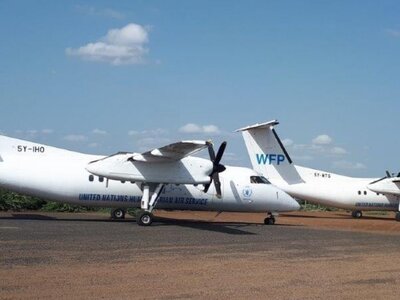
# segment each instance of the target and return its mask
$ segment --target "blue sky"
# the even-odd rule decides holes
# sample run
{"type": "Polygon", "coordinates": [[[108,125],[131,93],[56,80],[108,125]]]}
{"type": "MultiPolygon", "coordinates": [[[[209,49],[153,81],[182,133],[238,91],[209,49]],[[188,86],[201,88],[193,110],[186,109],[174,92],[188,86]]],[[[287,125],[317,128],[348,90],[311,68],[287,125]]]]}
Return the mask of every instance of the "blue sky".
{"type": "Polygon", "coordinates": [[[400,2],[396,1],[83,1],[0,1],[0,98],[1,110],[0,131],[4,134],[89,153],[108,154],[121,150],[141,151],[181,139],[211,139],[217,144],[224,140],[228,141],[227,155],[223,158],[226,164],[249,166],[249,160],[240,134],[233,132],[236,128],[277,118],[281,123],[277,129],[297,164],[355,176],[383,176],[385,169],[399,172],[398,153],[400,139],[397,134],[397,122],[400,111],[400,2]]]}

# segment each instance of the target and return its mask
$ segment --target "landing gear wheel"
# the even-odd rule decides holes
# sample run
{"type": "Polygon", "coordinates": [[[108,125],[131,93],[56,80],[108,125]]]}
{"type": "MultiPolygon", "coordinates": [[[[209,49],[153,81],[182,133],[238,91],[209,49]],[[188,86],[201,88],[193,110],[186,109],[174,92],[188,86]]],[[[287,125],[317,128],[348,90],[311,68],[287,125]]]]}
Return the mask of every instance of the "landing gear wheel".
{"type": "Polygon", "coordinates": [[[111,218],[114,219],[124,219],[125,217],[125,210],[120,208],[116,208],[118,209],[113,209],[111,212],[111,218]]]}
{"type": "Polygon", "coordinates": [[[397,212],[395,216],[396,221],[399,221],[400,223],[400,212],[397,212]]]}
{"type": "Polygon", "coordinates": [[[358,219],[362,217],[362,212],[360,211],[353,211],[352,213],[352,217],[355,218],[357,218],[358,219]]]}
{"type": "Polygon", "coordinates": [[[275,223],[275,218],[272,216],[268,217],[264,219],[264,224],[267,225],[274,225],[275,223]]]}
{"type": "Polygon", "coordinates": [[[137,215],[136,220],[137,224],[141,226],[149,226],[151,225],[153,220],[153,216],[152,213],[145,211],[143,212],[141,212],[137,215]]]}

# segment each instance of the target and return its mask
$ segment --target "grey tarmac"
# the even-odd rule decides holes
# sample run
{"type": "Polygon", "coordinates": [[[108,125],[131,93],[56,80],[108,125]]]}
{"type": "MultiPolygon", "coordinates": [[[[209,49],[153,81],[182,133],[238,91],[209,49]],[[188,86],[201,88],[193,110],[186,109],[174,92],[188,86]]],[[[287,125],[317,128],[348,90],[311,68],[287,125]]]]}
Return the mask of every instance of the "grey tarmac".
{"type": "Polygon", "coordinates": [[[151,227],[139,227],[131,217],[121,221],[110,221],[108,215],[95,213],[79,214],[26,212],[22,213],[0,213],[0,287],[2,299],[54,298],[77,299],[115,298],[124,299],[228,298],[241,299],[248,297],[282,299],[349,298],[358,297],[369,298],[384,297],[388,299],[398,298],[400,267],[396,266],[400,258],[400,240],[398,235],[364,232],[323,229],[295,224],[294,216],[280,218],[277,225],[267,226],[245,219],[234,222],[227,220],[210,221],[212,215],[206,213],[194,215],[179,213],[190,217],[178,220],[171,218],[171,214],[160,214],[151,227]]]}

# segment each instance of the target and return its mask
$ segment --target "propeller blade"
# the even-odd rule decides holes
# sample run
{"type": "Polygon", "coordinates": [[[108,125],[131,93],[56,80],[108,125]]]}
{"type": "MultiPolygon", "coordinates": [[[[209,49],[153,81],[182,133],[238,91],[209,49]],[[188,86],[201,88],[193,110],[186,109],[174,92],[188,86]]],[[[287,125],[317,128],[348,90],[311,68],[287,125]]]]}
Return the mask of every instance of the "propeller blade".
{"type": "Polygon", "coordinates": [[[220,182],[218,173],[216,173],[213,175],[213,179],[216,191],[216,196],[219,198],[221,198],[222,193],[221,190],[221,182],[220,182]]]}
{"type": "Polygon", "coordinates": [[[400,177],[400,171],[397,175],[397,177],[400,177]]]}
{"type": "Polygon", "coordinates": [[[386,174],[387,178],[391,178],[392,177],[389,171],[387,170],[386,169],[386,174]]]}
{"type": "Polygon", "coordinates": [[[220,146],[215,159],[214,162],[215,165],[218,165],[220,161],[221,160],[226,147],[227,143],[225,140],[220,146]]]}
{"type": "Polygon", "coordinates": [[[208,150],[210,158],[210,159],[213,163],[215,160],[215,153],[213,148],[213,144],[210,142],[208,142],[208,150]]]}
{"type": "Polygon", "coordinates": [[[211,182],[204,185],[204,189],[203,192],[206,193],[208,192],[210,185],[211,187],[211,183],[211,182]]]}

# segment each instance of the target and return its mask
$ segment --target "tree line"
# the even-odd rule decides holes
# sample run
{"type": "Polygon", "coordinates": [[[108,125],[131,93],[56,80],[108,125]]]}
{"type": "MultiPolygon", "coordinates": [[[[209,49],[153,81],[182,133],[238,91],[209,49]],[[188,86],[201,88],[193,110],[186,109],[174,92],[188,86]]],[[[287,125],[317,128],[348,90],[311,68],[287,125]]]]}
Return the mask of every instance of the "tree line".
{"type": "Polygon", "coordinates": [[[24,195],[2,189],[0,189],[0,211],[12,211],[35,210],[51,211],[68,212],[89,211],[93,211],[100,210],[97,208],[89,207],[69,204],[46,200],[38,197],[24,195]]]}

